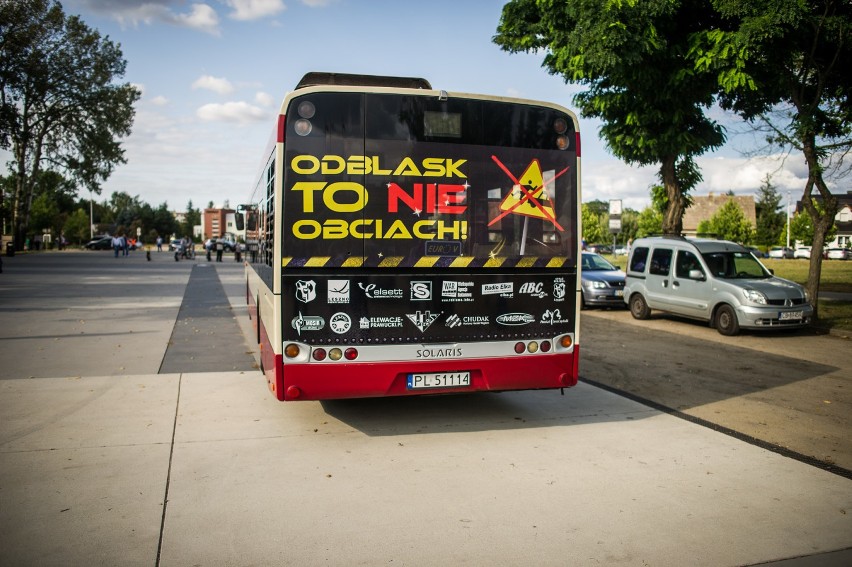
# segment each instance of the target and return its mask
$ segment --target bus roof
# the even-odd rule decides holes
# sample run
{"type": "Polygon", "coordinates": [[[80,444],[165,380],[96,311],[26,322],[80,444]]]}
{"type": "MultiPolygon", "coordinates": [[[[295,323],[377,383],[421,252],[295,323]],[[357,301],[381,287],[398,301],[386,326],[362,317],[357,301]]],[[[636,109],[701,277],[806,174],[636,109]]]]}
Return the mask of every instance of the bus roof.
{"type": "Polygon", "coordinates": [[[308,72],[300,81],[296,87],[297,90],[303,88],[320,85],[359,86],[368,86],[422,89],[431,90],[431,84],[426,79],[418,78],[383,76],[322,72],[308,72]]]}

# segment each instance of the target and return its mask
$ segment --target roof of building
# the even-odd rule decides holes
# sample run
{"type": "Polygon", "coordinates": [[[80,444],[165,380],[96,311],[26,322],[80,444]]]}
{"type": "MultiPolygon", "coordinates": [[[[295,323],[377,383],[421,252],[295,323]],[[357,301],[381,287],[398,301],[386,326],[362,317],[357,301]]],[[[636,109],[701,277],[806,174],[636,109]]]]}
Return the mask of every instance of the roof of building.
{"type": "Polygon", "coordinates": [[[750,196],[715,195],[711,193],[707,196],[697,196],[693,197],[691,206],[686,209],[683,218],[683,232],[688,234],[697,232],[698,227],[701,222],[710,220],[729,200],[734,200],[740,207],[743,211],[745,218],[750,222],[752,226],[756,226],[756,211],[754,198],[750,196]]]}

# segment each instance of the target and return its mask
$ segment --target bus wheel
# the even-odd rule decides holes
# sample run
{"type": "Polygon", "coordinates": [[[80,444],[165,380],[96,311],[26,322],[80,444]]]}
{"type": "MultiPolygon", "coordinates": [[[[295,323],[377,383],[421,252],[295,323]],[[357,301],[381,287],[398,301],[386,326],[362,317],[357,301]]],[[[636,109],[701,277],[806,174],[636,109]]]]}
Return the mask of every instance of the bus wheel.
{"type": "Polygon", "coordinates": [[[739,326],[735,312],[731,306],[725,304],[720,306],[717,310],[715,321],[716,328],[719,333],[726,336],[733,336],[739,333],[739,326]]]}
{"type": "Polygon", "coordinates": [[[650,310],[643,296],[639,293],[635,293],[630,299],[629,305],[632,316],[636,319],[641,320],[647,319],[650,314],[650,310]]]}

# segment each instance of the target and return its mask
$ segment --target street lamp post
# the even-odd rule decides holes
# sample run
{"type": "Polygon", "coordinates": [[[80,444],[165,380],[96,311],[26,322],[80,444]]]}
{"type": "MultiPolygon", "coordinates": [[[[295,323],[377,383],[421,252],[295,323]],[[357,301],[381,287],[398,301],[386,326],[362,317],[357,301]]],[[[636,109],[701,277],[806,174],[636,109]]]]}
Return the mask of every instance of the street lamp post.
{"type": "Polygon", "coordinates": [[[787,218],[786,239],[786,247],[789,248],[790,246],[790,193],[788,190],[787,195],[787,209],[786,213],[787,218]]]}

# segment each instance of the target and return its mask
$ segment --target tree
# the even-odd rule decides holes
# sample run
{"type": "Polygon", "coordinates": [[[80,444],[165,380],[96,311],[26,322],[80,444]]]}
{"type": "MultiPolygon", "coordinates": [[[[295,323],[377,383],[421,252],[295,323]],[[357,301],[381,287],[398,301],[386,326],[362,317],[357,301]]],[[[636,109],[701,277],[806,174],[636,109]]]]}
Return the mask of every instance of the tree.
{"type": "Polygon", "coordinates": [[[842,176],[851,173],[848,158],[852,145],[852,76],[847,67],[852,57],[852,3],[846,0],[712,0],[728,24],[726,28],[707,31],[696,37],[692,57],[696,60],[698,72],[716,70],[721,91],[720,103],[723,108],[733,110],[766,134],[767,148],[800,152],[809,170],[801,201],[813,223],[814,233],[807,288],[813,300],[816,318],[823,248],[837,212],[837,199],[831,194],[825,180],[826,175],[842,176]]]}
{"type": "MultiPolygon", "coordinates": [[[[796,212],[790,220],[790,237],[791,241],[797,241],[806,246],[811,246],[815,235],[815,231],[812,218],[806,212],[796,212]]],[[[826,237],[827,241],[833,240],[836,234],[836,225],[832,225],[832,228],[827,232],[826,237]]],[[[781,238],[786,241],[786,234],[782,233],[781,238]]],[[[786,242],[778,242],[783,245],[786,242]]]]}
{"type": "Polygon", "coordinates": [[[661,212],[650,205],[638,214],[637,221],[637,229],[635,235],[636,238],[640,238],[659,234],[662,230],[663,216],[661,212]]]}
{"type": "Polygon", "coordinates": [[[29,225],[32,205],[36,192],[35,184],[42,170],[52,170],[97,193],[103,180],[108,178],[116,164],[125,162],[119,139],[129,135],[134,114],[133,105],[141,93],[129,83],[117,84],[115,79],[124,75],[126,63],[118,46],[88,27],[76,16],[66,16],[60,4],[54,0],[0,0],[0,147],[12,151],[10,166],[16,181],[12,210],[16,247],[21,248],[29,225]]]}
{"type": "Polygon", "coordinates": [[[596,210],[595,202],[582,204],[582,239],[588,243],[598,243],[607,241],[608,231],[608,220],[605,226],[602,221],[608,218],[608,213],[601,213],[596,210]]]}
{"type": "Polygon", "coordinates": [[[90,238],[90,221],[89,216],[86,210],[80,208],[73,212],[66,221],[63,228],[63,232],[68,240],[73,243],[81,244],[90,238]]]}
{"type": "Polygon", "coordinates": [[[781,196],[772,184],[770,176],[767,174],[761,186],[758,190],[758,197],[755,204],[756,212],[756,221],[755,242],[760,245],[771,246],[777,243],[780,236],[785,232],[786,215],[781,210],[781,196]]]}
{"type": "Polygon", "coordinates": [[[698,227],[698,233],[714,234],[716,238],[733,241],[742,244],[750,244],[753,238],[754,230],[751,224],[746,218],[740,206],[734,200],[730,199],[708,220],[701,222],[698,227]]]}
{"type": "Polygon", "coordinates": [[[544,0],[512,0],[504,6],[494,42],[508,52],[545,52],[543,66],[552,74],[560,74],[568,82],[584,85],[589,89],[575,96],[574,101],[583,116],[602,119],[601,134],[613,154],[631,164],[644,165],[659,164],[659,177],[666,190],[668,203],[662,226],[664,234],[681,234],[683,213],[688,205],[686,194],[702,179],[693,157],[722,145],[725,140],[722,128],[704,113],[713,103],[718,87],[715,74],[709,70],[699,71],[688,57],[694,34],[718,28],[722,22],[707,0],[628,0],[620,1],[594,0],[563,2],[544,0]]]}
{"type": "Polygon", "coordinates": [[[194,233],[194,227],[201,224],[201,217],[200,210],[194,208],[191,199],[187,205],[187,209],[184,221],[180,227],[184,236],[192,236],[194,233]]]}

